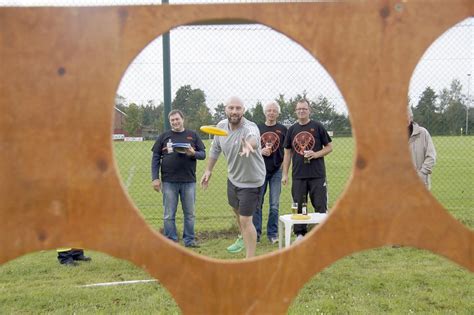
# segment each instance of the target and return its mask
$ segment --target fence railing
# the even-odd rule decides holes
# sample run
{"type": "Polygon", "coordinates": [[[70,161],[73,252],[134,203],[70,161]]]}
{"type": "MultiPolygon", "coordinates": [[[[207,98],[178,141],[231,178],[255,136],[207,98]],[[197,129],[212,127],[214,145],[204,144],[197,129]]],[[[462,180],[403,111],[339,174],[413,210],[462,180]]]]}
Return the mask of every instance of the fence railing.
{"type": "MultiPolygon", "coordinates": [[[[200,125],[215,123],[224,117],[223,102],[232,95],[240,95],[249,108],[248,117],[258,123],[263,123],[261,107],[266,101],[277,100],[282,110],[280,121],[289,124],[295,122],[294,106],[297,99],[305,97],[311,101],[314,118],[323,122],[327,129],[334,132],[333,142],[334,150],[326,159],[330,208],[341,195],[351,173],[355,144],[351,135],[349,114],[343,98],[331,77],[317,60],[289,38],[263,25],[251,24],[247,25],[217,25],[181,26],[171,31],[171,73],[173,96],[173,108],[182,108],[186,115],[186,127],[197,130],[200,125]]],[[[413,109],[415,121],[429,130],[432,134],[438,157],[433,176],[432,194],[455,216],[469,226],[474,226],[474,203],[472,158],[474,151],[474,111],[470,95],[471,75],[474,71],[474,19],[470,18],[452,27],[433,44],[420,61],[411,80],[408,102],[413,109]]],[[[163,131],[162,73],[161,36],[145,48],[130,65],[118,90],[117,107],[142,119],[140,126],[148,128],[146,139],[151,139],[163,131]]],[[[162,226],[163,208],[161,194],[154,192],[150,184],[150,165],[152,140],[140,143],[115,142],[115,152],[121,174],[130,195],[147,220],[158,229],[162,226]]],[[[227,203],[225,191],[226,173],[225,163],[222,159],[218,164],[209,190],[205,192],[198,187],[196,209],[196,228],[197,232],[226,231],[233,227],[233,215],[227,203]]],[[[280,213],[290,213],[290,184],[281,191],[280,213]]],[[[205,162],[199,161],[197,179],[201,177],[205,162]]],[[[263,207],[264,223],[268,214],[268,204],[263,207]]],[[[178,223],[182,225],[182,213],[178,210],[178,223]]],[[[142,130],[128,129],[129,134],[138,133],[142,130]]],[[[205,140],[206,147],[210,148],[210,140],[205,140]]]]}

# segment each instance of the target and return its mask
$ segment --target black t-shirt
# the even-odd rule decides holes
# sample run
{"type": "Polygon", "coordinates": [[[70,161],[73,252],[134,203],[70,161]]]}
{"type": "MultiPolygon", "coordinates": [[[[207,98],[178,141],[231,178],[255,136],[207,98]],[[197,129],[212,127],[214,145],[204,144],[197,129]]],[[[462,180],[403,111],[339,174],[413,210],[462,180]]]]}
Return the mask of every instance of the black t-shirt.
{"type": "Polygon", "coordinates": [[[202,141],[196,132],[186,129],[181,132],[175,132],[170,130],[163,133],[158,137],[152,149],[153,153],[152,164],[152,180],[159,178],[158,172],[161,167],[161,180],[168,182],[196,182],[196,159],[205,159],[205,147],[202,141]],[[194,157],[187,156],[186,154],[178,153],[174,148],[172,153],[168,153],[167,144],[170,140],[173,143],[190,143],[196,152],[194,157]]]}
{"type": "Polygon", "coordinates": [[[283,160],[284,152],[283,146],[285,138],[287,132],[287,128],[281,124],[277,123],[276,125],[272,126],[268,126],[264,124],[257,125],[261,134],[260,139],[262,148],[265,148],[267,142],[272,144],[272,154],[269,156],[263,156],[266,168],[267,174],[271,174],[278,170],[281,166],[283,160]]]}
{"type": "Polygon", "coordinates": [[[321,150],[323,146],[327,146],[332,140],[327,132],[321,123],[316,121],[311,120],[305,125],[300,125],[298,122],[292,125],[288,130],[284,146],[285,149],[292,149],[292,177],[295,179],[318,178],[325,178],[326,174],[325,170],[324,157],[310,160],[310,163],[304,163],[304,150],[311,150],[315,152],[321,150]]]}

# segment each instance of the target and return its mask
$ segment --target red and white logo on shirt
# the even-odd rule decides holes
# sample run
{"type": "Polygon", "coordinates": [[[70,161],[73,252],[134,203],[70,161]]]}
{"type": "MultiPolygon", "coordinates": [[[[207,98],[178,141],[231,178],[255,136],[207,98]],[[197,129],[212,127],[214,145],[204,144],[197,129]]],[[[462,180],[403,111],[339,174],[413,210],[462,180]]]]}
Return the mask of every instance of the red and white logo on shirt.
{"type": "Polygon", "coordinates": [[[304,155],[304,151],[308,151],[313,149],[315,144],[315,139],[313,135],[309,132],[305,131],[301,131],[303,132],[300,132],[295,136],[293,140],[292,145],[295,151],[296,152],[301,155],[304,155]]]}

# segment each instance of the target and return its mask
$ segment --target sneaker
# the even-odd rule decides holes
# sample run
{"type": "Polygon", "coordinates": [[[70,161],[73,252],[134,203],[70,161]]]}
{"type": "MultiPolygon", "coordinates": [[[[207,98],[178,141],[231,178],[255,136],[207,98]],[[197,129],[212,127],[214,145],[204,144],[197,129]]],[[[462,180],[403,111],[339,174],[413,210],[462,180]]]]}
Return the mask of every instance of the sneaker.
{"type": "Polygon", "coordinates": [[[269,241],[271,244],[275,244],[279,242],[279,241],[278,237],[271,237],[270,236],[269,241]]]}
{"type": "Polygon", "coordinates": [[[231,245],[228,248],[227,246],[227,251],[231,253],[237,253],[241,251],[245,248],[244,242],[242,236],[239,236],[235,242],[231,245]]]}
{"type": "Polygon", "coordinates": [[[294,242],[294,243],[301,242],[299,241],[303,240],[304,236],[300,234],[298,234],[294,242]]]}
{"type": "Polygon", "coordinates": [[[190,248],[200,248],[200,246],[195,242],[191,242],[193,243],[185,244],[185,247],[190,248]]]}

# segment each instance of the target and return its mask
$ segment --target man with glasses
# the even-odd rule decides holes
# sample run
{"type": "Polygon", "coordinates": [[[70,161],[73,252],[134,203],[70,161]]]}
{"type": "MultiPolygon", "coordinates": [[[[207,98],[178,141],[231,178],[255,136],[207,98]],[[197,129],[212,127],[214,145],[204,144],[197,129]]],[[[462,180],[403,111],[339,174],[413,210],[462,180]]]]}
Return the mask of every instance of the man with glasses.
{"type": "MultiPolygon", "coordinates": [[[[332,150],[331,138],[326,130],[320,122],[310,119],[310,108],[309,103],[303,99],[297,102],[296,108],[297,122],[290,127],[287,134],[284,145],[285,150],[283,164],[282,184],[286,185],[288,181],[288,172],[291,161],[292,163],[292,196],[294,201],[298,203],[298,212],[301,212],[302,205],[307,199],[308,194],[315,211],[321,213],[327,212],[327,189],[324,156],[328,155],[332,150]]],[[[307,232],[307,225],[299,224],[294,226],[294,232],[297,236],[297,241],[301,240],[307,232]]]]}

